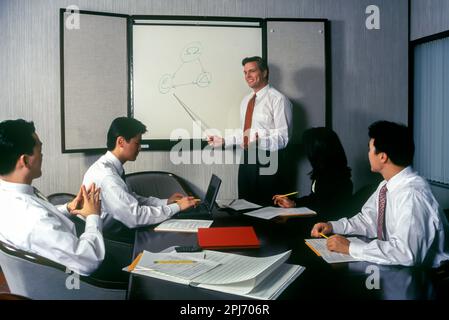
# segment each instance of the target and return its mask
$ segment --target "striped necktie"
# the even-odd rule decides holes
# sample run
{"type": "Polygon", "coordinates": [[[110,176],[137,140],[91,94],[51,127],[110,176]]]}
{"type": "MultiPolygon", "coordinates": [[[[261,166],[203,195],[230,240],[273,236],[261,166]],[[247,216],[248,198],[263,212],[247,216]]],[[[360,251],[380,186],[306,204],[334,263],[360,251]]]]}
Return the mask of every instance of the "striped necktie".
{"type": "Polygon", "coordinates": [[[379,193],[378,210],[377,231],[377,237],[380,241],[385,239],[385,231],[384,233],[385,227],[385,221],[386,201],[387,201],[386,196],[387,189],[386,184],[381,188],[381,189],[379,193]]]}

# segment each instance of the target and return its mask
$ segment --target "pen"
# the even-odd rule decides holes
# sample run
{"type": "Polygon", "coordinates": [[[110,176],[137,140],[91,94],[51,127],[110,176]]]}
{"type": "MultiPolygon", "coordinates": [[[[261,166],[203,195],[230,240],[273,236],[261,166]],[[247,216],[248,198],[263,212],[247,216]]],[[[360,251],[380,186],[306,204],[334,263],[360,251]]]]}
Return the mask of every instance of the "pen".
{"type": "Polygon", "coordinates": [[[196,261],[190,260],[157,260],[153,262],[156,264],[183,264],[196,263],[196,261]]]}
{"type": "Polygon", "coordinates": [[[297,194],[298,192],[297,190],[296,192],[292,192],[287,194],[277,196],[280,197],[287,197],[291,195],[297,194]]]}
{"type": "Polygon", "coordinates": [[[320,235],[325,238],[328,239],[329,237],[320,232],[319,235],[320,235]]]}
{"type": "MultiPolygon", "coordinates": [[[[196,198],[192,200],[195,200],[193,201],[199,202],[202,200],[198,198],[196,198]]],[[[181,200],[176,200],[176,202],[179,202],[181,200]]]]}

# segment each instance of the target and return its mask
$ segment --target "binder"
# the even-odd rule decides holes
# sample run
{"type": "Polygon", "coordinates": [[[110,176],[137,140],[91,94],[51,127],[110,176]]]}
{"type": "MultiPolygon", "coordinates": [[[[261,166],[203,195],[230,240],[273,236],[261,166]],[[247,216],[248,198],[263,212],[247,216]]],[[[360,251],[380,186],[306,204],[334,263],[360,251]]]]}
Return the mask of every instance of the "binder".
{"type": "Polygon", "coordinates": [[[244,227],[228,227],[198,228],[198,243],[200,247],[208,249],[226,249],[249,248],[260,248],[260,242],[252,226],[246,226],[244,227]]]}

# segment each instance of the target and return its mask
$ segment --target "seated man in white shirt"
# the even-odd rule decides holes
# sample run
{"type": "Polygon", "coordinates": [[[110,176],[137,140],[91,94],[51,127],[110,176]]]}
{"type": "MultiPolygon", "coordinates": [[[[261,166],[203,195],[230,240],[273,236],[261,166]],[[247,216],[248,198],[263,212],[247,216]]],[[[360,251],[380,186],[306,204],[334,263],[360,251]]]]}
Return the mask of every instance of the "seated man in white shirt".
{"type": "Polygon", "coordinates": [[[129,190],[124,180],[124,170],[123,165],[128,161],[135,161],[140,151],[142,134],[146,132],[146,127],[139,121],[132,118],[120,117],[113,120],[107,134],[107,145],[108,151],[93,164],[84,175],[83,183],[86,187],[93,183],[101,188],[101,217],[103,221],[104,229],[109,235],[115,235],[121,233],[129,228],[134,228],[159,223],[169,218],[180,211],[190,208],[196,204],[194,197],[188,197],[178,193],[173,194],[170,198],[163,200],[153,197],[142,197],[129,190]]]}
{"type": "Polygon", "coordinates": [[[407,127],[394,123],[380,120],[369,127],[369,151],[368,156],[372,171],[380,173],[385,180],[381,182],[376,191],[368,200],[357,215],[350,219],[344,218],[337,221],[316,224],[311,231],[312,237],[320,237],[320,233],[327,234],[336,233],[327,240],[327,246],[329,250],[342,253],[349,254],[355,258],[379,264],[412,266],[421,265],[432,267],[439,267],[443,261],[449,260],[449,229],[448,222],[432,193],[429,184],[411,168],[414,152],[414,145],[412,133],[407,127]],[[350,241],[340,234],[351,235],[359,235],[375,239],[368,243],[357,239],[350,241]]]}
{"type": "Polygon", "coordinates": [[[31,186],[33,180],[41,176],[42,154],[42,144],[35,132],[34,122],[28,122],[21,119],[0,122],[0,241],[11,245],[19,249],[39,255],[63,265],[73,271],[83,275],[89,275],[98,268],[104,258],[105,250],[101,229],[100,210],[100,190],[92,186],[88,193],[85,188],[81,187],[77,197],[70,203],[56,207],[47,201],[36,189],[31,186]],[[72,214],[79,214],[86,218],[86,224],[84,233],[77,237],[73,222],[67,217],[72,214]]]}

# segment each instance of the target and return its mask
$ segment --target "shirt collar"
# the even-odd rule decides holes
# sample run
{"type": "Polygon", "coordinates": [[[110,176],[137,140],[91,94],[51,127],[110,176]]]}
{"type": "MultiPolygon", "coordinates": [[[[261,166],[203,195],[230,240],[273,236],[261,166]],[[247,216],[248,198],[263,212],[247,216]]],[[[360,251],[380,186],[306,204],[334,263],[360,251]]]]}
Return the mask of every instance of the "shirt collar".
{"type": "MultiPolygon", "coordinates": [[[[270,87],[270,86],[268,83],[266,86],[261,89],[256,93],[255,94],[256,94],[256,98],[259,98],[265,95],[268,91],[270,87]]],[[[252,93],[253,95],[254,93],[254,92],[252,93]]]]}
{"type": "Polygon", "coordinates": [[[122,164],[120,161],[112,152],[108,151],[107,152],[104,157],[105,157],[105,159],[112,163],[112,164],[117,171],[119,175],[122,175],[124,171],[124,169],[122,164]]]}
{"type": "Polygon", "coordinates": [[[388,192],[389,191],[392,191],[399,186],[405,177],[413,172],[411,166],[408,166],[395,175],[386,183],[388,192]]]}
{"type": "Polygon", "coordinates": [[[7,191],[12,191],[21,193],[25,194],[34,195],[34,189],[31,185],[25,184],[8,182],[1,179],[0,180],[0,188],[7,191]]]}

